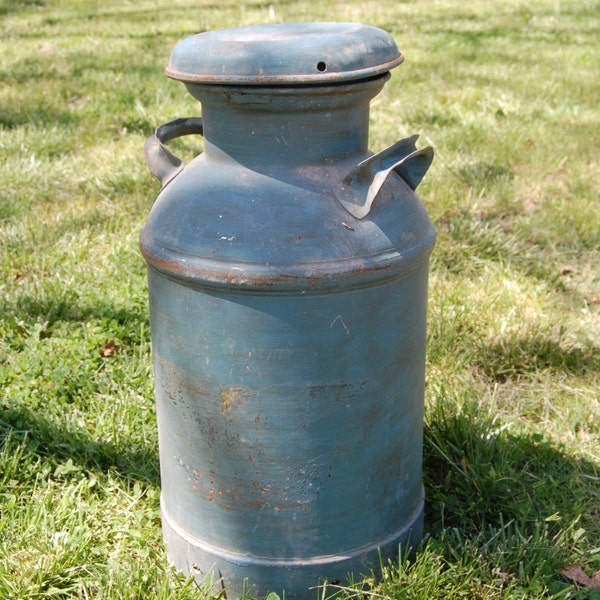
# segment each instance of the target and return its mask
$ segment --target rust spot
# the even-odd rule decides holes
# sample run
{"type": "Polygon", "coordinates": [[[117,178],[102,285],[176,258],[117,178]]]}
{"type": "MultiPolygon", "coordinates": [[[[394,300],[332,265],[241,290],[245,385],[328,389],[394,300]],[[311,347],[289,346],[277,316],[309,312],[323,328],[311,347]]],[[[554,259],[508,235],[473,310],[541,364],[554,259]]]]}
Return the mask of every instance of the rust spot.
{"type": "Polygon", "coordinates": [[[235,386],[223,389],[222,389],[219,394],[221,398],[221,405],[222,403],[221,414],[226,417],[233,407],[241,405],[250,395],[249,389],[241,386],[235,386]]]}

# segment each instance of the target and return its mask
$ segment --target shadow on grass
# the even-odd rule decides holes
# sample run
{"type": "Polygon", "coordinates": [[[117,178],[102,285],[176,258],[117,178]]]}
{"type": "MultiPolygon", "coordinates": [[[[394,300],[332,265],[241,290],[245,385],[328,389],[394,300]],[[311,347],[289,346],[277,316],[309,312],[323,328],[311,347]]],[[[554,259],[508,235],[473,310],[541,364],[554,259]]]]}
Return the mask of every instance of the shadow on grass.
{"type": "Polygon", "coordinates": [[[600,372],[600,348],[592,345],[569,345],[558,340],[554,340],[544,336],[537,336],[502,339],[495,343],[482,346],[476,359],[476,363],[488,377],[497,382],[503,382],[514,377],[525,376],[548,370],[565,373],[570,375],[585,376],[595,372],[600,372]]]}
{"type": "Polygon", "coordinates": [[[159,487],[159,465],[157,448],[139,445],[127,440],[120,440],[119,446],[110,442],[93,440],[85,429],[71,429],[58,426],[44,417],[42,413],[21,404],[8,401],[0,403],[0,448],[9,435],[13,441],[19,441],[25,453],[46,459],[53,469],[68,461],[82,470],[103,472],[114,470],[122,477],[133,480],[144,481],[156,487],[159,487]]]}
{"type": "Polygon", "coordinates": [[[76,289],[68,289],[54,294],[50,292],[41,296],[21,295],[15,303],[0,303],[0,308],[5,319],[11,318],[31,322],[42,321],[46,323],[46,331],[50,334],[53,327],[63,323],[83,323],[92,321],[103,322],[113,322],[127,327],[131,323],[144,323],[147,332],[149,327],[149,317],[146,296],[142,294],[131,302],[127,307],[119,306],[93,298],[86,294],[86,301],[91,303],[81,303],[76,289]]]}
{"type": "Polygon", "coordinates": [[[22,12],[28,9],[44,7],[47,3],[45,0],[5,0],[0,3],[0,15],[7,15],[11,13],[17,13],[22,12]]]}
{"type": "MultiPolygon", "coordinates": [[[[6,397],[0,400],[0,446],[8,436],[22,444],[25,452],[39,457],[53,468],[68,461],[84,470],[97,471],[115,470],[122,477],[144,481],[159,486],[159,468],[157,448],[134,438],[125,438],[121,432],[117,441],[97,439],[87,427],[59,424],[49,416],[57,411],[67,413],[75,402],[85,412],[86,398],[100,394],[107,381],[113,381],[116,391],[122,383],[132,386],[145,374],[145,368],[134,366],[141,344],[146,349],[149,343],[148,313],[145,306],[132,304],[131,308],[118,307],[108,302],[97,302],[85,305],[79,303],[77,294],[73,291],[60,298],[47,293],[44,298],[24,297],[17,303],[0,306],[5,321],[12,330],[5,338],[6,364],[10,366],[11,354],[23,364],[29,359],[27,370],[17,366],[14,376],[22,378],[21,388],[29,390],[22,399],[6,397]],[[98,346],[114,338],[119,340],[119,363],[109,362],[101,356],[98,346]],[[81,324],[93,323],[96,331],[88,338],[72,331],[81,332],[81,324]],[[32,406],[28,406],[26,394],[31,394],[32,406]],[[49,339],[55,337],[58,343],[53,345],[49,339]],[[100,336],[106,331],[106,340],[100,336]]],[[[12,374],[6,373],[10,384],[12,374]]],[[[111,388],[110,395],[119,393],[111,388]]],[[[116,409],[113,418],[118,418],[116,409]]]]}
{"type": "Polygon", "coordinates": [[[540,434],[529,435],[511,434],[506,426],[500,427],[492,415],[482,415],[482,410],[474,404],[461,408],[438,405],[426,421],[424,447],[424,475],[427,497],[427,525],[432,535],[439,535],[446,528],[456,527],[467,535],[476,535],[488,527],[499,528],[512,521],[518,524],[524,534],[543,523],[558,523],[562,526],[581,520],[599,535],[600,493],[597,483],[600,472],[600,465],[579,457],[572,456],[547,440],[540,434]]]}
{"type": "Polygon", "coordinates": [[[600,492],[597,484],[600,473],[600,465],[569,454],[540,435],[512,435],[474,404],[461,408],[439,406],[433,409],[426,423],[424,445],[424,480],[426,491],[426,531],[429,535],[429,547],[441,553],[449,565],[484,565],[494,579],[502,578],[501,587],[509,585],[522,592],[517,597],[563,597],[588,599],[589,590],[569,591],[569,581],[560,573],[567,565],[576,562],[592,573],[600,568],[600,561],[593,548],[600,536],[600,492]]]}

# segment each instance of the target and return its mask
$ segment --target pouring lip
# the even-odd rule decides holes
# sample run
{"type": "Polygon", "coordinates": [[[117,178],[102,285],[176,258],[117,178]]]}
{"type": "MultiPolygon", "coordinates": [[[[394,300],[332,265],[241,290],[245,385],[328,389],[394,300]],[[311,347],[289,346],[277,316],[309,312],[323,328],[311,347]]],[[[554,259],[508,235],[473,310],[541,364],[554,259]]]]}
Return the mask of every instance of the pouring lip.
{"type": "Polygon", "coordinates": [[[186,83],[195,83],[241,85],[293,85],[331,83],[370,78],[388,71],[402,63],[404,59],[391,35],[380,28],[356,23],[338,22],[307,22],[260,25],[202,32],[181,40],[174,48],[165,72],[168,77],[186,83]]]}

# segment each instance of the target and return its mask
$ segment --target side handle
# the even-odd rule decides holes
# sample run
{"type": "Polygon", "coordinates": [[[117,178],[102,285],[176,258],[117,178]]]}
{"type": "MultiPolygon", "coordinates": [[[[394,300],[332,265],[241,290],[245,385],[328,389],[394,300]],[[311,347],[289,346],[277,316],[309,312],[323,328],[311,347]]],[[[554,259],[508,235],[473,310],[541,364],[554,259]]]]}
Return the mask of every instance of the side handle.
{"type": "Polygon", "coordinates": [[[358,219],[362,219],[370,212],[373,202],[392,171],[396,172],[413,190],[417,187],[432,163],[434,151],[430,146],[418,150],[415,145],[418,135],[397,142],[388,148],[366,159],[357,165],[342,181],[336,192],[337,199],[348,212],[358,219]]]}
{"type": "Polygon", "coordinates": [[[159,180],[164,188],[184,167],[185,163],[166,148],[165,144],[172,140],[187,135],[196,134],[203,135],[203,124],[201,118],[193,117],[177,119],[161,125],[156,130],[154,134],[148,138],[144,146],[144,158],[149,169],[159,180]]]}

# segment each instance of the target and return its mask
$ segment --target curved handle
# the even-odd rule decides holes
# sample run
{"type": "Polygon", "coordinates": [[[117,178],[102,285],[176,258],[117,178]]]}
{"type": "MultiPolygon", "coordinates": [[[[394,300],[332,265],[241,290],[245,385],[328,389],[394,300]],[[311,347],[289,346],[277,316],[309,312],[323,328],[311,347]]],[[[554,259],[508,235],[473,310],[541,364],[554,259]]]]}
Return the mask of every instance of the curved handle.
{"type": "Polygon", "coordinates": [[[177,119],[161,125],[156,130],[154,134],[147,139],[144,148],[144,158],[149,169],[160,181],[164,187],[184,168],[185,164],[182,160],[169,151],[164,145],[171,140],[190,134],[203,134],[203,124],[201,118],[192,117],[177,119]]]}
{"type": "Polygon", "coordinates": [[[418,134],[398,142],[377,154],[370,157],[358,164],[344,179],[336,192],[337,199],[347,211],[357,219],[362,219],[370,212],[372,204],[391,172],[394,171],[407,182],[410,188],[414,190],[419,184],[432,163],[434,151],[430,146],[417,150],[415,145],[418,134]],[[361,204],[355,203],[358,198],[361,204]]]}

